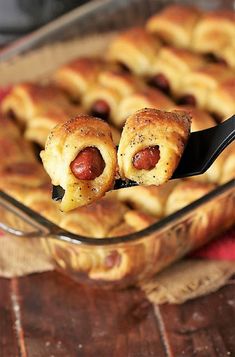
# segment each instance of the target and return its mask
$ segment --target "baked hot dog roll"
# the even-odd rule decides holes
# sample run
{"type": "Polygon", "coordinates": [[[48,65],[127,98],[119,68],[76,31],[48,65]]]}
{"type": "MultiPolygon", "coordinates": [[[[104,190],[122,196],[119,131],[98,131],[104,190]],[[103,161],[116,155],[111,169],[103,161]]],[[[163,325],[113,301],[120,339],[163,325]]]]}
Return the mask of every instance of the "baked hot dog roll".
{"type": "Polygon", "coordinates": [[[3,101],[1,106],[3,113],[9,113],[13,114],[16,118],[24,122],[28,122],[32,118],[48,111],[58,110],[58,108],[66,108],[70,105],[66,97],[60,89],[54,86],[50,85],[42,85],[34,83],[23,83],[17,85],[12,89],[10,93],[3,101]]]}
{"type": "Polygon", "coordinates": [[[143,186],[131,187],[119,190],[117,189],[118,199],[135,209],[140,210],[145,213],[158,217],[162,217],[164,213],[164,208],[167,198],[178,182],[178,180],[172,180],[161,186],[143,186]]]}
{"type": "Polygon", "coordinates": [[[53,185],[60,185],[66,191],[60,205],[61,211],[68,211],[79,206],[83,206],[96,200],[104,195],[106,191],[112,188],[116,171],[116,149],[111,136],[111,131],[108,125],[100,119],[91,117],[87,115],[80,115],[62,124],[60,124],[53,129],[47,140],[45,150],[41,152],[41,157],[45,168],[52,180],[53,185]]]}
{"type": "Polygon", "coordinates": [[[120,101],[124,98],[128,96],[138,89],[144,85],[135,77],[129,73],[124,72],[119,70],[107,70],[101,72],[97,79],[96,85],[92,86],[87,94],[84,98],[83,104],[86,109],[94,116],[99,117],[105,120],[109,119],[114,122],[118,114],[118,108],[120,101]]]}
{"type": "Polygon", "coordinates": [[[235,66],[235,41],[234,43],[226,47],[223,51],[223,57],[228,65],[232,67],[234,70],[235,66]]]}
{"type": "Polygon", "coordinates": [[[88,90],[90,86],[94,84],[100,71],[105,67],[105,61],[100,58],[95,58],[83,57],[76,59],[61,67],[55,72],[54,79],[57,85],[68,93],[69,93],[72,98],[76,99],[80,99],[88,90]]]}
{"type": "Polygon", "coordinates": [[[161,46],[159,41],[155,38],[143,28],[137,27],[139,28],[132,28],[122,33],[115,38],[111,43],[108,50],[108,59],[115,62],[121,64],[125,68],[138,75],[143,76],[148,76],[151,72],[151,68],[155,59],[157,55],[158,50],[161,46]]]}
{"type": "Polygon", "coordinates": [[[147,23],[147,30],[154,34],[156,34],[165,42],[169,44],[174,45],[177,47],[182,47],[186,48],[190,47],[191,39],[194,28],[197,22],[200,18],[201,12],[197,9],[193,7],[178,5],[174,4],[167,7],[150,18],[147,23]]]}
{"type": "Polygon", "coordinates": [[[235,36],[235,11],[227,10],[217,10],[204,13],[202,17],[195,27],[193,32],[192,43],[194,49],[201,52],[208,53],[216,53],[220,56],[223,55],[224,48],[230,45],[234,42],[235,36]]]}
{"type": "Polygon", "coordinates": [[[122,133],[118,151],[118,159],[119,171],[122,178],[127,178],[135,181],[140,184],[149,185],[161,185],[170,179],[179,162],[186,144],[190,131],[190,117],[187,113],[171,112],[164,112],[159,110],[146,108],[138,111],[129,117],[128,117],[122,133]]]}
{"type": "Polygon", "coordinates": [[[205,111],[196,107],[187,105],[180,105],[182,106],[177,106],[171,109],[174,110],[186,112],[191,116],[191,132],[198,131],[199,131],[210,128],[216,126],[216,122],[215,121],[211,115],[205,111]]]}
{"type": "Polygon", "coordinates": [[[117,112],[119,103],[121,99],[121,97],[115,89],[110,88],[97,84],[90,88],[89,92],[84,98],[83,104],[85,109],[93,116],[100,118],[104,120],[109,120],[115,116],[117,112]]]}
{"type": "Polygon", "coordinates": [[[187,76],[183,77],[181,86],[178,91],[179,100],[180,104],[190,104],[199,106],[201,108],[207,109],[208,105],[208,99],[210,92],[214,90],[220,83],[234,76],[231,70],[222,64],[208,64],[200,68],[193,71],[189,72],[187,76]]]}
{"type": "Polygon", "coordinates": [[[152,68],[153,73],[149,81],[151,85],[156,87],[164,92],[168,93],[170,92],[174,94],[177,93],[178,89],[182,84],[182,77],[187,76],[189,72],[193,70],[203,66],[205,64],[205,60],[202,56],[185,49],[173,47],[165,46],[160,49],[152,68]]]}
{"type": "Polygon", "coordinates": [[[210,92],[208,100],[208,110],[213,113],[222,121],[227,119],[235,113],[235,74],[233,77],[226,80],[219,84],[219,86],[214,90],[210,92]]]}
{"type": "Polygon", "coordinates": [[[139,110],[143,108],[156,108],[162,110],[167,110],[173,106],[173,101],[159,90],[150,88],[146,88],[142,90],[139,90],[123,99],[120,103],[117,114],[113,120],[117,127],[121,127],[123,126],[128,116],[139,110]]]}
{"type": "Polygon", "coordinates": [[[175,212],[188,205],[194,201],[205,195],[216,187],[214,185],[210,183],[198,182],[190,180],[184,180],[176,186],[169,196],[167,202],[166,201],[165,215],[169,215],[175,212]]]}
{"type": "Polygon", "coordinates": [[[87,206],[81,207],[74,210],[70,212],[63,214],[60,224],[61,227],[66,229],[73,233],[78,234],[82,229],[83,235],[98,238],[106,237],[111,229],[115,226],[121,223],[124,215],[127,210],[127,207],[116,199],[111,197],[107,196],[87,206]]]}
{"type": "Polygon", "coordinates": [[[72,105],[66,110],[60,110],[60,108],[56,108],[50,112],[46,112],[40,115],[34,117],[28,121],[24,134],[25,138],[38,144],[44,148],[46,141],[47,137],[52,129],[58,124],[64,122],[70,118],[83,113],[85,111],[78,106],[72,105]]]}

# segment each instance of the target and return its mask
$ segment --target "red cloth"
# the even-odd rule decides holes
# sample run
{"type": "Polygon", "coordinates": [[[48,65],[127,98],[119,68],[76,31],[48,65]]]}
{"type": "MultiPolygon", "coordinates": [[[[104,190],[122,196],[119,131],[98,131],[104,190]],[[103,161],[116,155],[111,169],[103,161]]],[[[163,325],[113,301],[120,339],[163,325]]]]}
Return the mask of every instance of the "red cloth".
{"type": "MultiPolygon", "coordinates": [[[[235,260],[235,226],[233,229],[220,236],[220,237],[203,247],[196,251],[191,254],[190,257],[197,258],[213,259],[224,260],[235,260]]],[[[0,89],[0,101],[10,92],[11,88],[11,86],[0,89]]],[[[0,231],[0,235],[2,235],[1,233],[0,231]]]]}
{"type": "Polygon", "coordinates": [[[190,255],[191,257],[200,258],[212,259],[225,260],[235,260],[235,226],[234,228],[230,230],[213,241],[194,252],[190,255]]]}
{"type": "Polygon", "coordinates": [[[11,90],[11,86],[6,86],[8,87],[0,88],[0,102],[9,94],[11,90]]]}

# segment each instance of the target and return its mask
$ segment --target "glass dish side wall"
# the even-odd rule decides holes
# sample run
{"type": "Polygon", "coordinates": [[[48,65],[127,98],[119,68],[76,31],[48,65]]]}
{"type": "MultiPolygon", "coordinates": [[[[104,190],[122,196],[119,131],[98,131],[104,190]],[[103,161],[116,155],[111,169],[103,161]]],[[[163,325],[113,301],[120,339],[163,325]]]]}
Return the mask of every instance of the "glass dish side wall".
{"type": "Polygon", "coordinates": [[[147,279],[184,255],[207,242],[233,225],[235,221],[235,190],[231,189],[213,200],[191,211],[183,217],[150,234],[143,232],[143,237],[139,240],[99,247],[69,244],[55,239],[44,239],[43,243],[49,256],[53,259],[58,269],[63,271],[78,281],[90,282],[94,285],[107,285],[122,287],[133,285],[142,280],[147,279]]]}

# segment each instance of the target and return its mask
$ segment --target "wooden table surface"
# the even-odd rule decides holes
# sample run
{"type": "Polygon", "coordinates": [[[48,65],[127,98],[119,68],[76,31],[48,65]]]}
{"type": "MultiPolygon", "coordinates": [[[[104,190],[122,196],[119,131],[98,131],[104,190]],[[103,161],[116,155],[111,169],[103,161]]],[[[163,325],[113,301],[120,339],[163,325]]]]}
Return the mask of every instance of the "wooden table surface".
{"type": "Polygon", "coordinates": [[[221,357],[235,357],[235,284],[231,283],[217,292],[205,297],[199,298],[181,305],[172,305],[152,306],[145,298],[142,292],[134,289],[119,292],[96,290],[82,286],[55,272],[49,272],[12,280],[0,279],[0,357],[61,357],[85,356],[92,357],[127,357],[131,356],[138,357],[167,357],[172,356],[181,357],[221,357]]]}

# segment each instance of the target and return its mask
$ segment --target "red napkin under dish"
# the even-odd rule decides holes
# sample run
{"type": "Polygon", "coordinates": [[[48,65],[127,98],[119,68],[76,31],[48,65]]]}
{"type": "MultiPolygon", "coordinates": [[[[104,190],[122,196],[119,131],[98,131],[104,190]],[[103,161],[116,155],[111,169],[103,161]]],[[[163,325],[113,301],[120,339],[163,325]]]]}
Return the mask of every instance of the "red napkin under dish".
{"type": "MultiPolygon", "coordinates": [[[[190,257],[197,258],[213,259],[224,260],[235,260],[235,228],[231,229],[233,230],[230,230],[205,246],[190,254],[190,257]]],[[[10,86],[4,88],[0,88],[0,101],[10,92],[11,88],[10,86]]],[[[0,233],[2,236],[1,232],[0,233]]]]}
{"type": "Polygon", "coordinates": [[[10,86],[6,86],[8,87],[0,88],[0,103],[5,97],[6,96],[10,93],[12,87],[10,86]]]}
{"type": "Polygon", "coordinates": [[[224,260],[235,260],[235,226],[234,228],[228,231],[213,241],[204,246],[191,254],[190,256],[194,258],[200,258],[224,260]]]}

